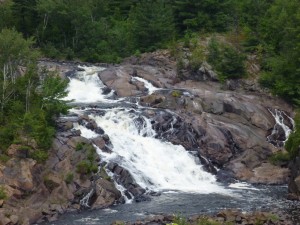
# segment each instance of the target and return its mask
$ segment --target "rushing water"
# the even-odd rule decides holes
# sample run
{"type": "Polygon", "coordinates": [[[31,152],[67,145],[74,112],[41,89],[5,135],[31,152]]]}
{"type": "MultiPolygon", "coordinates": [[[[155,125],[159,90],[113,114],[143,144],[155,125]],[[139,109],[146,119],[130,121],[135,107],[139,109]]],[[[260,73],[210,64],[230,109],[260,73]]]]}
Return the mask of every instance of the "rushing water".
{"type": "MultiPolygon", "coordinates": [[[[244,183],[236,183],[225,186],[217,182],[213,175],[204,171],[196,157],[186,151],[182,146],[163,141],[156,138],[156,133],[152,128],[151,121],[143,116],[139,106],[129,107],[133,105],[125,100],[111,100],[112,92],[104,94],[105,85],[100,80],[97,73],[105,69],[96,67],[81,67],[82,71],[77,73],[75,77],[70,78],[68,100],[73,99],[77,105],[84,104],[101,104],[103,113],[96,113],[97,109],[93,109],[94,113],[89,112],[89,117],[95,121],[105,132],[109,136],[112,146],[112,154],[96,149],[105,163],[115,162],[130,172],[136,183],[149,192],[153,191],[161,193],[159,196],[151,197],[151,201],[114,206],[108,209],[102,210],[88,211],[78,214],[65,214],[59,221],[52,224],[109,224],[116,219],[127,220],[134,220],[154,214],[165,213],[180,213],[186,215],[215,212],[225,208],[240,208],[246,211],[256,209],[286,206],[286,202],[283,198],[286,187],[270,187],[262,186],[254,187],[244,183]],[[128,104],[128,107],[120,107],[120,101],[124,105],[128,104]],[[107,103],[110,107],[105,107],[107,103]]],[[[82,125],[74,124],[74,128],[80,130],[83,137],[94,138],[100,135],[82,125]]],[[[134,77],[134,79],[144,83],[150,94],[159,89],[142,78],[134,77]]],[[[72,110],[72,113],[83,114],[90,108],[72,110]]],[[[124,193],[124,187],[117,183],[118,190],[124,193]]],[[[84,206],[88,201],[86,196],[81,202],[84,206]]],[[[277,111],[275,117],[279,115],[277,111]]]]}

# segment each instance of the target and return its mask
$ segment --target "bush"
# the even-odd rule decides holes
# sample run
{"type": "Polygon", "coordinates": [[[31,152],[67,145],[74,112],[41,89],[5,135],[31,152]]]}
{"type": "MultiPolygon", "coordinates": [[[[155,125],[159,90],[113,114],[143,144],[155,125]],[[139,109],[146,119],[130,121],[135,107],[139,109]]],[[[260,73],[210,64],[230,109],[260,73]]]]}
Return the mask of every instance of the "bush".
{"type": "Polygon", "coordinates": [[[76,172],[78,172],[78,173],[83,175],[85,174],[89,174],[93,172],[94,173],[98,172],[98,166],[91,162],[86,160],[85,160],[81,161],[81,162],[77,164],[76,168],[76,172]]]}
{"type": "Polygon", "coordinates": [[[0,161],[3,163],[5,163],[11,158],[5,154],[0,154],[0,161]]]}
{"type": "Polygon", "coordinates": [[[295,132],[290,135],[286,143],[285,142],[285,147],[289,153],[289,154],[291,158],[292,159],[299,155],[300,147],[300,111],[298,108],[295,118],[295,132]]]}
{"type": "Polygon", "coordinates": [[[208,63],[210,63],[217,72],[220,80],[223,81],[227,79],[238,79],[244,77],[246,73],[245,66],[245,61],[246,57],[236,49],[232,46],[224,44],[219,43],[215,38],[212,38],[209,44],[208,49],[208,54],[207,59],[208,63]]]}
{"type": "Polygon", "coordinates": [[[290,159],[290,154],[288,152],[284,152],[280,151],[275,153],[269,158],[269,159],[272,164],[277,165],[275,164],[287,163],[290,159]]]}
{"type": "Polygon", "coordinates": [[[35,160],[39,163],[44,163],[48,158],[48,152],[47,152],[43,150],[36,150],[34,151],[30,154],[30,157],[35,160]]]}
{"type": "Polygon", "coordinates": [[[77,143],[75,149],[77,151],[78,151],[82,150],[85,144],[86,143],[79,142],[81,143],[77,143]]]}
{"type": "Polygon", "coordinates": [[[74,178],[74,174],[70,172],[66,175],[65,182],[68,184],[72,183],[74,178]]]}
{"type": "Polygon", "coordinates": [[[3,200],[7,198],[7,195],[5,191],[4,187],[0,187],[0,200],[3,200]]]}

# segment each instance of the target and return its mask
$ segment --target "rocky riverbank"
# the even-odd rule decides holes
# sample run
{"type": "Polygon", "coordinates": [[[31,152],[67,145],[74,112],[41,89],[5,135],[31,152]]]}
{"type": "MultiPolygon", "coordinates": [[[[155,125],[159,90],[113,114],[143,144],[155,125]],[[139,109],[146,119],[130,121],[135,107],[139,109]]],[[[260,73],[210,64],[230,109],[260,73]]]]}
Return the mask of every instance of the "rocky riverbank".
{"type": "Polygon", "coordinates": [[[196,225],[200,224],[207,225],[226,225],[230,224],[255,225],[261,224],[264,225],[292,225],[294,224],[289,217],[289,216],[281,212],[266,212],[256,211],[251,213],[247,213],[236,210],[229,209],[227,210],[223,210],[216,214],[211,216],[205,215],[195,215],[188,218],[182,217],[179,215],[160,215],[152,216],[146,219],[140,221],[132,222],[120,221],[116,221],[111,225],[119,225],[123,224],[128,225],[164,225],[168,224],[187,225],[196,225]]]}

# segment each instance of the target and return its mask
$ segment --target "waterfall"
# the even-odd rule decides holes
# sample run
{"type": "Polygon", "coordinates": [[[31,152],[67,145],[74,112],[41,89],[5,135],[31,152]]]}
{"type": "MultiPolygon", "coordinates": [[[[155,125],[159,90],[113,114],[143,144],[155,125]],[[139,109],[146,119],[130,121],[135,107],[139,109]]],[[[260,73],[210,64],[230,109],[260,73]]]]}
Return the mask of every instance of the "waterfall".
{"type": "MultiPolygon", "coordinates": [[[[175,190],[175,191],[199,193],[225,193],[224,188],[217,183],[215,177],[211,174],[204,171],[195,156],[191,154],[182,146],[163,141],[156,138],[158,136],[153,128],[150,120],[142,115],[141,110],[132,108],[121,108],[116,105],[116,107],[104,108],[98,109],[106,112],[100,114],[89,112],[89,118],[95,121],[98,127],[101,127],[109,137],[112,144],[112,153],[108,153],[97,149],[101,159],[107,163],[115,163],[128,171],[139,186],[149,192],[153,191],[157,192],[175,190]]],[[[70,79],[68,99],[75,99],[75,102],[79,103],[108,101],[106,96],[102,94],[102,89],[106,87],[97,76],[97,71],[101,71],[102,68],[91,70],[88,68],[82,67],[85,71],[79,72],[76,77],[70,79]]],[[[100,135],[82,125],[74,124],[75,129],[79,129],[83,137],[90,138],[94,138],[100,135]]],[[[89,109],[76,109],[71,112],[83,115],[89,109]]],[[[157,89],[143,81],[147,87],[150,93],[157,89]]],[[[118,186],[120,191],[124,193],[123,187],[118,186]]],[[[139,80],[143,78],[133,78],[139,80]]],[[[97,111],[97,108],[92,110],[97,111]]]]}
{"type": "Polygon", "coordinates": [[[153,85],[153,84],[146,80],[142,78],[138,77],[132,77],[132,80],[136,80],[141,82],[144,83],[145,88],[149,89],[148,90],[148,93],[149,95],[153,93],[158,90],[160,89],[154,86],[153,85]]]}
{"type": "Polygon", "coordinates": [[[277,147],[283,147],[289,136],[292,132],[295,126],[294,121],[291,117],[290,117],[284,112],[277,109],[274,110],[274,112],[270,109],[268,109],[271,114],[275,120],[275,124],[271,134],[267,137],[268,142],[269,142],[276,146],[277,147]]]}
{"type": "Polygon", "coordinates": [[[88,103],[108,101],[108,97],[112,95],[112,92],[107,95],[103,95],[103,89],[106,87],[98,77],[98,73],[106,69],[102,67],[78,67],[84,71],[81,71],[77,72],[76,77],[70,78],[70,81],[67,90],[69,93],[67,97],[63,100],[73,100],[78,103],[88,103]]]}
{"type": "Polygon", "coordinates": [[[106,153],[101,154],[102,158],[107,162],[114,162],[130,171],[136,182],[143,188],[153,191],[176,190],[190,192],[207,193],[220,192],[221,188],[216,184],[215,177],[208,173],[202,170],[201,165],[197,164],[194,156],[190,154],[180,145],[174,145],[168,142],[164,142],[155,138],[156,133],[152,128],[150,121],[146,118],[139,115],[138,112],[130,113],[129,110],[112,109],[103,116],[92,116],[99,126],[105,130],[114,146],[112,154],[106,153]],[[135,120],[144,121],[137,125],[135,120]]]}

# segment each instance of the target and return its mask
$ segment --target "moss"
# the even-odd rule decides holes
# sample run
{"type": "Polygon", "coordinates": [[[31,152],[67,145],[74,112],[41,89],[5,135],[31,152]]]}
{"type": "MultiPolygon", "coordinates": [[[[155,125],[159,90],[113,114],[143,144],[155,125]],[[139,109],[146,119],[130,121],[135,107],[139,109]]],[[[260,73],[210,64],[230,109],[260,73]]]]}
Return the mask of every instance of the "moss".
{"type": "Polygon", "coordinates": [[[172,91],[171,95],[176,98],[181,96],[182,94],[179,90],[175,90],[173,91],[172,91]]]}
{"type": "Polygon", "coordinates": [[[78,142],[75,148],[76,152],[77,151],[83,150],[83,149],[85,145],[85,143],[80,142],[79,144],[78,142]]]}
{"type": "Polygon", "coordinates": [[[5,200],[7,197],[7,195],[5,191],[4,187],[0,186],[0,200],[5,200]]]}
{"type": "Polygon", "coordinates": [[[5,163],[11,158],[7,155],[5,154],[4,154],[0,154],[0,162],[5,163]]]}
{"type": "Polygon", "coordinates": [[[70,172],[68,173],[67,174],[65,178],[65,182],[68,184],[72,183],[74,178],[74,174],[70,172]]]}

